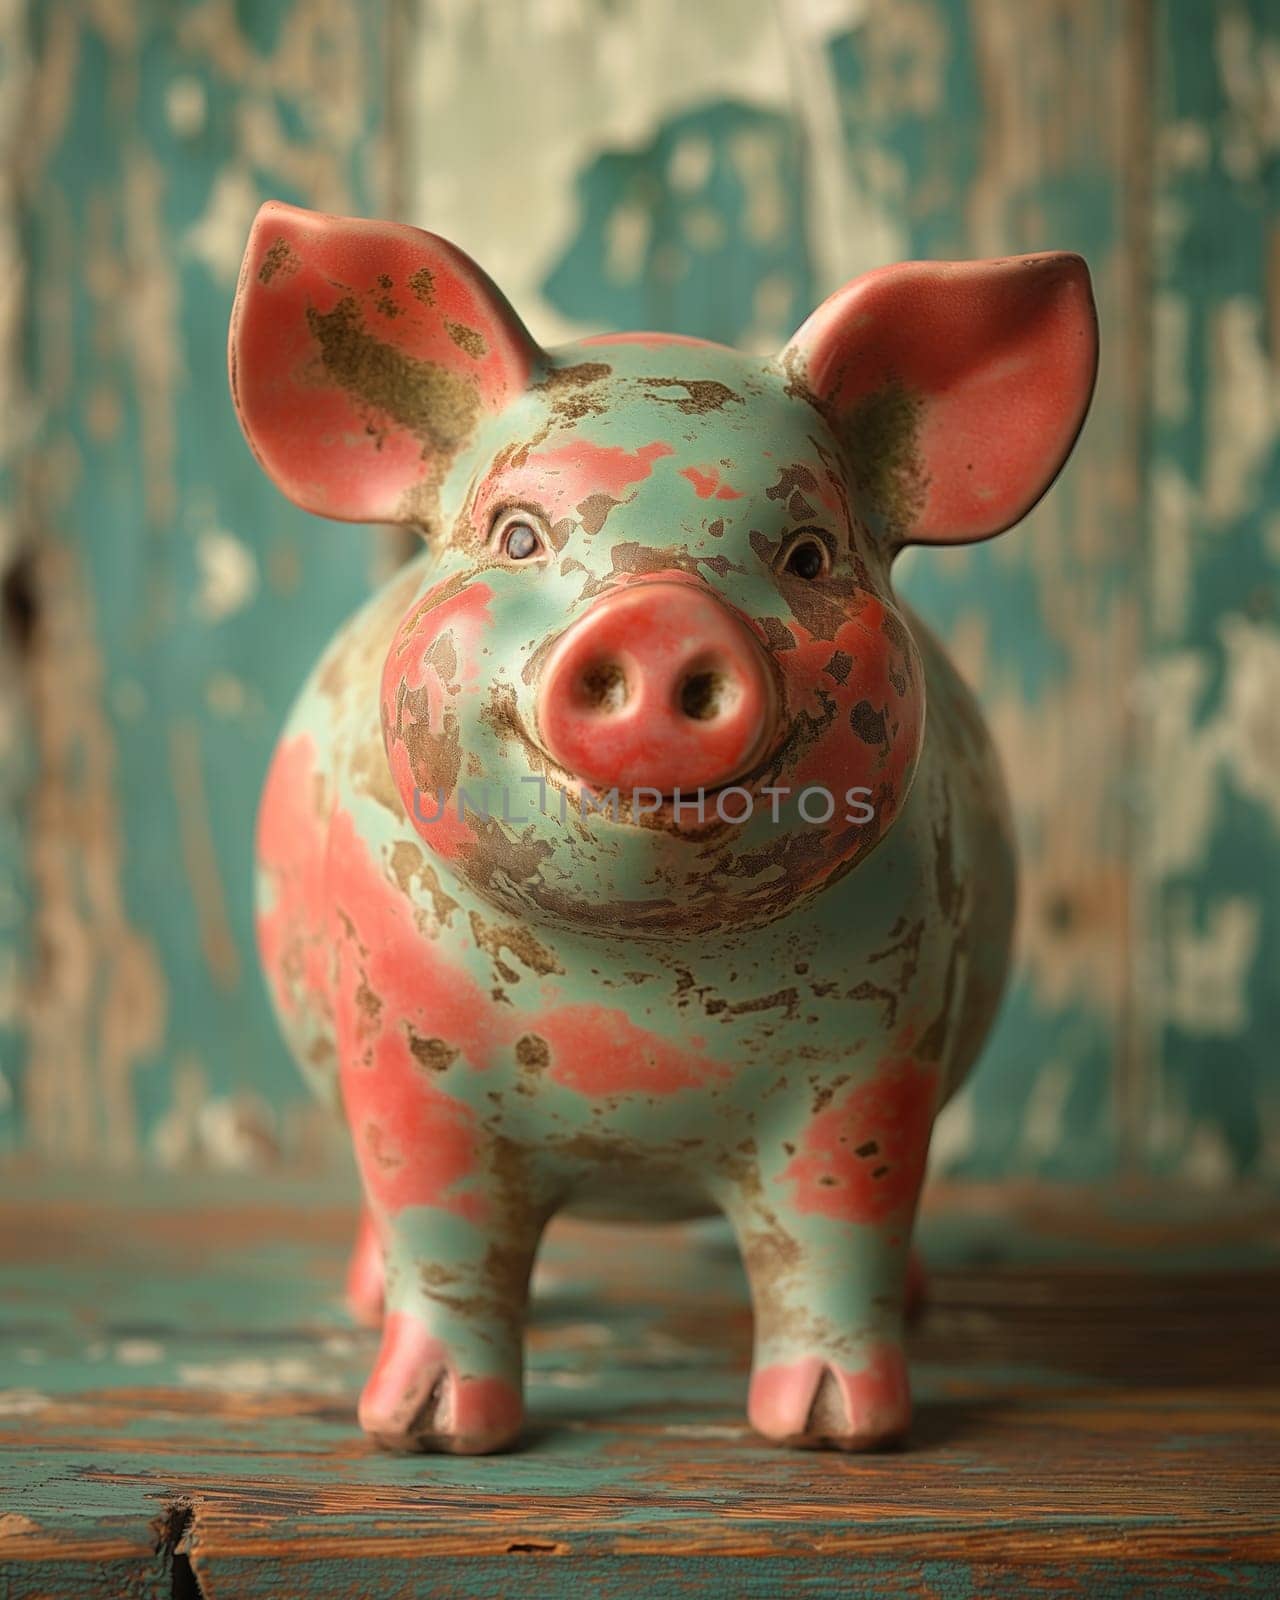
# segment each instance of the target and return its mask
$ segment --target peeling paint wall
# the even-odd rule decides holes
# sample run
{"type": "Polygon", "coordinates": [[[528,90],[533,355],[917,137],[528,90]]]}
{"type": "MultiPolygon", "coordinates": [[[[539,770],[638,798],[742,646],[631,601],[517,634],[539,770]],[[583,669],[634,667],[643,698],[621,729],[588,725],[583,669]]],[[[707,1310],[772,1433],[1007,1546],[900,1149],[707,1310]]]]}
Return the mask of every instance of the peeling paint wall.
{"type": "Polygon", "coordinates": [[[1280,1170],[1280,435],[1280,18],[1266,1],[1187,7],[1155,43],[1153,283],[1157,307],[1152,394],[1143,699],[1148,731],[1143,800],[1153,825],[1144,834],[1138,868],[1150,934],[1145,1019],[1153,1062],[1143,1154],[1151,1164],[1213,1182],[1235,1173],[1280,1170]]]}
{"type": "Polygon", "coordinates": [[[333,0],[172,3],[0,2],[0,382],[11,421],[0,444],[0,567],[8,573],[0,725],[0,1145],[61,1159],[225,1165],[326,1160],[335,1144],[276,1041],[250,943],[249,849],[256,796],[283,711],[333,627],[399,556],[394,537],[310,520],[277,496],[245,450],[228,405],[222,355],[233,280],[252,210],[268,194],[327,210],[398,215],[452,238],[486,265],[543,341],[639,325],[774,349],[822,296],[854,273],[901,257],[992,255],[1056,245],[1082,250],[1095,270],[1105,351],[1095,412],[1065,478],[1020,531],[979,549],[914,553],[902,563],[903,590],[945,634],[988,709],[1015,792],[1024,867],[1019,972],[982,1068],[937,1130],[936,1164],[960,1174],[1089,1177],[1149,1169],[1210,1183],[1280,1173],[1280,454],[1280,16],[1262,0],[728,0],[621,7],[606,0],[410,0],[364,8],[333,0]]]}
{"type": "Polygon", "coordinates": [[[30,779],[30,725],[20,671],[20,657],[28,636],[31,567],[19,522],[20,453],[24,441],[26,409],[21,370],[22,318],[26,283],[20,246],[13,163],[21,135],[21,106],[29,75],[21,0],[5,0],[0,6],[0,416],[6,420],[0,431],[0,967],[0,1153],[19,1145],[22,1135],[17,1094],[24,1048],[23,979],[28,965],[30,909],[24,821],[24,791],[30,779]]]}
{"type": "Polygon", "coordinates": [[[32,432],[18,514],[34,556],[36,612],[17,667],[32,728],[21,808],[30,891],[20,995],[24,1059],[12,1088],[22,1144],[52,1159],[232,1163],[298,1144],[310,1116],[278,1047],[252,954],[249,855],[256,795],[280,720],[320,645],[389,561],[389,542],[306,518],[272,493],[244,446],[227,399],[225,330],[244,237],[259,200],[273,194],[321,209],[375,212],[387,206],[387,25],[338,0],[114,6],[54,0],[9,17],[9,37],[24,44],[28,79],[11,164],[26,277],[22,360],[16,381],[29,396],[32,432]]]}

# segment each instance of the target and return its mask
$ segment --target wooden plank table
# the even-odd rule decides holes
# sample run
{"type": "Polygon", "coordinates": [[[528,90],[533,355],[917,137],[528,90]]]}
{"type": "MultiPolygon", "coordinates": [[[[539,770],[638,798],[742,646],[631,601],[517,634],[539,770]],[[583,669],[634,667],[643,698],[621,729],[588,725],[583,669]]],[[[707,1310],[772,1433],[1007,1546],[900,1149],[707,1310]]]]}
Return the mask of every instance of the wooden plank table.
{"type": "Polygon", "coordinates": [[[71,1185],[11,1178],[0,1219],[0,1598],[22,1597],[537,1595],[1071,1595],[1280,1594],[1280,1214],[1245,1202],[1206,1215],[1157,1197],[933,1195],[923,1237],[933,1270],[930,1306],[912,1336],[918,1419],[908,1448],[876,1457],[784,1453],[759,1443],[742,1419],[750,1322],[735,1254],[717,1227],[616,1230],[557,1224],[537,1271],[526,1448],[499,1458],[390,1457],[369,1446],[354,1426],[353,1405],[375,1338],[350,1326],[337,1297],[352,1211],[328,1189],[198,1181],[139,1190],[109,1179],[71,1185]]]}

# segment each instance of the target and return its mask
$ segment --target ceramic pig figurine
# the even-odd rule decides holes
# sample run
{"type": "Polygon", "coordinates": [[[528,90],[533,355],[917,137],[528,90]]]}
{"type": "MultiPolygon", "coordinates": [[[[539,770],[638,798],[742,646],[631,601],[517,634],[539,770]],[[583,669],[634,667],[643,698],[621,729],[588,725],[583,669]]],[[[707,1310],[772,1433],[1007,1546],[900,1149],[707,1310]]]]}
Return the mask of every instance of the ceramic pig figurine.
{"type": "Polygon", "coordinates": [[[1071,451],[1094,385],[1097,331],[1086,266],[1069,254],[877,269],[830,297],[772,360],[691,338],[628,332],[543,351],[481,269],[446,241],[412,228],[265,205],[255,222],[240,282],[230,344],[232,389],[245,432],[266,473],[297,504],[324,517],[416,527],[425,547],[337,634],[296,703],[267,779],[259,833],[260,946],[284,1032],[304,1073],[348,1118],[368,1207],[349,1282],[359,1310],[382,1323],[381,1351],[359,1404],[362,1427],[389,1447],[483,1452],[511,1443],[522,1424],[522,1333],[530,1268],[544,1223],[561,1206],[654,1221],[722,1209],[737,1232],[755,1306],[750,1422],[778,1443],[860,1449],[899,1437],[910,1417],[901,1325],[912,1223],[934,1116],[978,1055],[1006,977],[1015,872],[1002,782],[979,710],[936,640],[894,595],[889,569],[904,544],[974,542],[1011,527],[1041,496],[1071,451]]]}

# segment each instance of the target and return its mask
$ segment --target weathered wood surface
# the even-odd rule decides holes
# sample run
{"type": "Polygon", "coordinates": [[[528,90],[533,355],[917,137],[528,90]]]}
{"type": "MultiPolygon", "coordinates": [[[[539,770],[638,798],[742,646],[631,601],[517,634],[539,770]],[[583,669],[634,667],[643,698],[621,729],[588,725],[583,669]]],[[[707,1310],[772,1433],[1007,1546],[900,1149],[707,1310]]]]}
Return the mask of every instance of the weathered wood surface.
{"type": "Polygon", "coordinates": [[[912,1340],[918,1420],[905,1450],[863,1459],[772,1450],[755,1440],[742,1420],[750,1322],[737,1263],[723,1236],[672,1229],[598,1230],[582,1224],[554,1231],[539,1267],[531,1340],[531,1430],[523,1452],[484,1460],[381,1455],[354,1428],[353,1405],[375,1338],[352,1330],[336,1300],[352,1211],[321,1189],[237,1193],[192,1183],[131,1193],[63,1195],[39,1185],[6,1205],[0,1257],[0,1594],[133,1596],[694,1595],[1126,1596],[1280,1592],[1280,1216],[1243,1203],[1209,1216],[1165,1201],[1023,1198],[1017,1221],[981,1195],[936,1194],[924,1235],[934,1269],[931,1303],[912,1340]]]}
{"type": "Polygon", "coordinates": [[[938,1131],[938,1165],[971,1178],[1017,1172],[1075,1178],[1152,1169],[1209,1184],[1280,1171],[1280,842],[1277,374],[1280,9],[1264,0],[655,0],[633,7],[605,1],[406,0],[362,8],[337,0],[7,1],[0,5],[0,262],[24,261],[0,299],[0,553],[7,599],[0,670],[0,1143],[63,1160],[221,1167],[317,1159],[322,1133],[276,1037],[254,966],[248,866],[252,814],[272,739],[309,662],[395,552],[383,536],[306,519],[277,496],[243,448],[227,400],[222,351],[234,273],[252,208],[268,194],[323,208],[399,215],[455,238],[492,270],[544,341],[609,326],[652,325],[772,349],[820,296],[857,271],[907,255],[977,255],[1064,245],[1085,251],[1098,279],[1104,357],[1095,412],[1068,473],[1023,530],[982,549],[912,556],[903,587],[946,635],[990,711],[1014,788],[1025,871],[1019,973],[984,1065],[938,1131]]]}
{"type": "Polygon", "coordinates": [[[225,349],[229,308],[245,236],[258,202],[269,193],[320,209],[375,213],[387,205],[383,124],[388,12],[321,0],[92,6],[58,0],[9,10],[11,38],[25,28],[30,73],[12,152],[27,273],[20,377],[32,420],[14,514],[36,610],[22,656],[32,743],[24,777],[25,960],[8,993],[23,1056],[8,1080],[17,1141],[55,1160],[137,1163],[263,1159],[278,1145],[277,1109],[302,1102],[277,1042],[252,951],[250,853],[257,792],[284,709],[326,639],[386,563],[386,540],[307,518],[270,491],[242,441],[229,403],[225,349]]]}

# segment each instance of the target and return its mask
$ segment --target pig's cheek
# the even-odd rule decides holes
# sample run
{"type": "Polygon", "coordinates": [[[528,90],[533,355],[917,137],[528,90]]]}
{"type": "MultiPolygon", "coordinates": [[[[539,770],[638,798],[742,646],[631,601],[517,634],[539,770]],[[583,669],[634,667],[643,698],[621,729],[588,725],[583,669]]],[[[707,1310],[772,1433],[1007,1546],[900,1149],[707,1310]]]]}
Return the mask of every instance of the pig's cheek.
{"type": "Polygon", "coordinates": [[[411,721],[442,737],[451,721],[456,728],[456,703],[466,684],[474,682],[494,623],[489,609],[494,593],[487,584],[472,582],[457,590],[449,587],[458,580],[445,580],[414,606],[397,629],[383,668],[381,680],[381,705],[384,730],[401,730],[411,721]]]}
{"type": "Polygon", "coordinates": [[[883,692],[884,715],[888,738],[874,778],[867,783],[879,797],[883,815],[877,817],[877,831],[882,834],[896,818],[909,792],[923,742],[925,711],[923,665],[913,644],[907,644],[903,649],[890,652],[886,659],[886,679],[883,692]]]}
{"type": "Polygon", "coordinates": [[[398,632],[383,670],[381,711],[386,755],[396,787],[417,832],[435,853],[449,860],[474,841],[474,833],[455,803],[462,761],[459,707],[466,696],[473,694],[487,640],[492,634],[492,588],[476,581],[457,588],[457,580],[446,580],[412,608],[398,632]]]}
{"type": "Polygon", "coordinates": [[[457,786],[460,757],[455,736],[451,749],[448,734],[439,740],[428,734],[419,737],[410,732],[408,739],[389,736],[386,746],[387,758],[396,788],[417,834],[436,856],[452,861],[477,843],[465,807],[459,808],[457,786]],[[424,746],[432,747],[434,754],[424,753],[424,746]]]}
{"type": "Polygon", "coordinates": [[[937,1068],[908,1056],[882,1060],[873,1080],[852,1087],[810,1118],[797,1143],[796,1152],[780,1176],[794,1212],[867,1225],[909,1224],[923,1178],[937,1092],[937,1068]]]}
{"type": "Polygon", "coordinates": [[[464,572],[439,581],[414,603],[397,626],[383,672],[384,686],[404,679],[409,688],[418,687],[418,675],[423,663],[434,662],[438,668],[447,635],[455,662],[460,665],[473,658],[493,624],[489,609],[494,596],[490,585],[477,579],[473,573],[464,572]]]}
{"type": "Polygon", "coordinates": [[[792,771],[781,778],[799,792],[811,787],[828,792],[834,804],[831,816],[822,826],[833,847],[829,866],[843,865],[866,851],[895,821],[910,787],[921,744],[924,711],[921,663],[908,634],[898,626],[889,637],[881,626],[886,612],[879,602],[869,598],[864,612],[841,628],[833,642],[809,640],[799,644],[791,671],[792,703],[811,724],[820,724],[822,731],[800,753],[792,771]],[[875,812],[872,821],[850,827],[851,804],[869,803],[875,812]],[[850,789],[870,791],[847,800],[850,789]]]}

